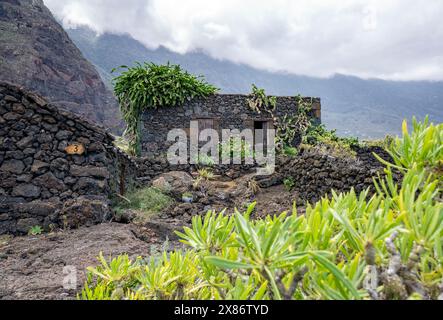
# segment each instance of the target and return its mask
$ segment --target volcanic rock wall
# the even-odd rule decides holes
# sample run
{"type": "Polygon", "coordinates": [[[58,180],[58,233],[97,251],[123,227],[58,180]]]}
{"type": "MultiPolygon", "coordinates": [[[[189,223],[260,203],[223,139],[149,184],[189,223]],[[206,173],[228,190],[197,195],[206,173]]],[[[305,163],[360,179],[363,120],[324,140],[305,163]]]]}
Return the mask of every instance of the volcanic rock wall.
{"type": "MultiPolygon", "coordinates": [[[[375,158],[374,153],[386,160],[391,161],[389,154],[380,147],[359,147],[354,149],[356,156],[349,155],[335,156],[321,152],[315,148],[308,150],[303,149],[299,155],[292,157],[280,156],[276,157],[276,170],[274,174],[267,176],[257,176],[256,180],[262,188],[283,184],[285,179],[292,178],[295,184],[293,191],[298,195],[298,201],[314,203],[326,195],[330,195],[332,189],[339,192],[347,192],[353,188],[358,192],[368,189],[375,192],[372,179],[384,173],[384,166],[375,158]]],[[[137,159],[137,174],[139,184],[149,186],[155,178],[165,173],[176,171],[186,172],[190,174],[196,174],[199,169],[199,165],[170,165],[162,155],[137,159]]],[[[214,165],[209,168],[216,175],[228,179],[236,179],[245,175],[249,175],[257,173],[257,166],[243,164],[241,165],[214,165]]]]}
{"type": "MultiPolygon", "coordinates": [[[[169,132],[174,129],[181,129],[185,131],[189,131],[191,121],[206,119],[212,121],[213,129],[218,130],[221,139],[221,130],[226,129],[235,130],[254,129],[255,123],[259,121],[273,122],[272,116],[265,112],[258,113],[250,108],[248,101],[251,97],[249,95],[231,94],[217,94],[204,98],[200,98],[185,102],[183,106],[167,107],[145,110],[142,116],[141,134],[142,154],[145,156],[162,155],[166,154],[168,150],[173,143],[168,141],[167,137],[169,132]]],[[[280,118],[297,115],[298,105],[296,97],[277,97],[277,103],[275,111],[275,117],[280,118]]],[[[321,123],[321,100],[318,98],[304,98],[304,101],[312,103],[312,110],[309,116],[321,123]]]]}
{"type": "Polygon", "coordinates": [[[59,109],[48,103],[41,97],[16,86],[0,81],[0,234],[7,233],[20,234],[27,233],[32,226],[43,226],[47,229],[58,227],[72,227],[104,221],[109,218],[108,198],[115,194],[122,193],[132,184],[136,166],[133,161],[113,146],[114,138],[103,129],[67,111],[59,109]]]}
{"type": "MultiPolygon", "coordinates": [[[[347,192],[353,189],[358,193],[363,191],[369,189],[371,193],[375,192],[373,179],[384,174],[384,167],[373,155],[374,152],[387,161],[391,160],[389,154],[381,148],[375,147],[370,148],[358,148],[356,151],[357,156],[353,157],[344,155],[339,157],[323,153],[313,147],[311,150],[304,150],[297,156],[293,158],[279,158],[276,173],[268,177],[263,177],[259,180],[261,187],[267,187],[283,183],[285,179],[292,178],[294,183],[293,190],[298,196],[300,201],[314,203],[318,201],[323,197],[331,194],[331,190],[338,192],[347,192]]],[[[396,180],[401,179],[395,175],[396,180]]]]}

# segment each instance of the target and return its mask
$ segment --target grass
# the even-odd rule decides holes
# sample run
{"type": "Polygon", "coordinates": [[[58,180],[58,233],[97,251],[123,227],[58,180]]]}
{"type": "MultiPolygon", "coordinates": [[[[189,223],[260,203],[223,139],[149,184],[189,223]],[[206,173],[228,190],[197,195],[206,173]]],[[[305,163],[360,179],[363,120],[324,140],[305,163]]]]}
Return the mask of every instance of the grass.
{"type": "Polygon", "coordinates": [[[130,150],[129,142],[126,138],[119,136],[114,136],[115,138],[114,145],[122,151],[127,154],[130,154],[130,150]]]}
{"type": "Polygon", "coordinates": [[[362,145],[368,147],[379,147],[385,149],[385,150],[389,148],[389,147],[393,142],[395,138],[396,137],[394,137],[387,135],[386,137],[382,139],[378,139],[368,140],[362,141],[362,145]]]}
{"type": "Polygon", "coordinates": [[[144,219],[160,213],[163,210],[172,204],[174,200],[170,196],[166,195],[159,190],[155,188],[142,188],[134,191],[126,195],[126,200],[123,200],[117,204],[114,208],[117,214],[117,215],[122,214],[123,211],[128,210],[133,210],[138,211],[142,214],[139,218],[144,219]]]}
{"type": "Polygon", "coordinates": [[[203,179],[208,180],[212,180],[214,177],[214,172],[213,174],[212,170],[205,168],[198,170],[198,176],[203,179]]]}

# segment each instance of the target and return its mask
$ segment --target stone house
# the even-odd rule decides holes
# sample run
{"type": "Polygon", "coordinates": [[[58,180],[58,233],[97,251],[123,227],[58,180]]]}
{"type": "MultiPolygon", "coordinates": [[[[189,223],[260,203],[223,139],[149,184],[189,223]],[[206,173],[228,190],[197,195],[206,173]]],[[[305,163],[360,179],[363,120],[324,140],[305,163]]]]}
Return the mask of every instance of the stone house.
{"type": "MultiPolygon", "coordinates": [[[[167,136],[170,131],[174,129],[183,129],[188,132],[191,121],[198,121],[200,131],[209,128],[218,130],[221,138],[221,129],[237,129],[241,131],[245,129],[274,129],[274,123],[270,113],[258,113],[250,108],[248,101],[251,97],[247,95],[231,94],[217,94],[201,99],[197,99],[187,102],[181,106],[146,110],[141,117],[141,138],[142,152],[143,156],[161,155],[167,152],[172,143],[167,141],[167,136]]],[[[296,115],[298,106],[296,97],[281,96],[277,98],[277,107],[275,113],[277,117],[296,115]]],[[[318,98],[304,98],[305,101],[312,101],[312,110],[310,116],[321,122],[321,100],[318,98]]]]}

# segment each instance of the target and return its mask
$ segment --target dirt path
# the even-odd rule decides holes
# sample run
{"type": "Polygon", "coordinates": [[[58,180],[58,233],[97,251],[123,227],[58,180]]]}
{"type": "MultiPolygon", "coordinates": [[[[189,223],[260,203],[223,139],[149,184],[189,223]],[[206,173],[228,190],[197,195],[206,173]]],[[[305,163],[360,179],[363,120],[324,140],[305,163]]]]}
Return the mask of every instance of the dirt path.
{"type": "MultiPolygon", "coordinates": [[[[105,257],[114,256],[121,254],[128,254],[133,258],[140,256],[147,256],[154,252],[162,249],[169,232],[162,227],[140,227],[133,225],[111,223],[76,230],[33,237],[29,236],[11,239],[5,243],[0,243],[0,299],[75,299],[85,280],[85,270],[89,266],[98,264],[96,258],[102,251],[105,257]],[[76,276],[77,289],[64,289],[64,282],[72,284],[72,276],[76,276]]],[[[175,245],[174,240],[171,245],[175,245]]]]}

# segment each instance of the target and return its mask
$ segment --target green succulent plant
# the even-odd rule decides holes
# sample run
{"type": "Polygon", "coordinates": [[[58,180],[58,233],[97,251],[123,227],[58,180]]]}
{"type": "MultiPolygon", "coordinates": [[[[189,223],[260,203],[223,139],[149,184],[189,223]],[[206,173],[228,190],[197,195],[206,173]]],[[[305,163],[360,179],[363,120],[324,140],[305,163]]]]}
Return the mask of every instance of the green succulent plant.
{"type": "Polygon", "coordinates": [[[125,135],[128,139],[129,143],[129,152],[134,155],[140,155],[140,116],[143,111],[150,108],[172,107],[183,104],[187,101],[201,97],[206,97],[217,92],[219,90],[206,82],[202,76],[198,77],[192,75],[185,71],[178,65],[169,64],[163,65],[157,65],[153,63],[146,63],[142,64],[137,62],[134,67],[122,66],[119,68],[112,70],[112,72],[121,71],[120,75],[113,79],[114,89],[115,94],[119,102],[123,117],[127,125],[125,135]]]}

